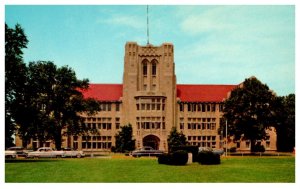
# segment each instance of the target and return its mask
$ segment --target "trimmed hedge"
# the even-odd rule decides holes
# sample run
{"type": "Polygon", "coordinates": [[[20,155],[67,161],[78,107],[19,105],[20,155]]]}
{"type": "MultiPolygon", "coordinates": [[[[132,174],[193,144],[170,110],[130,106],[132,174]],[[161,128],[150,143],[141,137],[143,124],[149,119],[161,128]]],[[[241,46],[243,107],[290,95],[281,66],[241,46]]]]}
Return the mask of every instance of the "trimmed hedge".
{"type": "Polygon", "coordinates": [[[158,162],[159,164],[176,165],[185,165],[187,163],[188,159],[188,154],[187,152],[182,150],[179,150],[172,153],[167,154],[163,154],[158,157],[158,162]]]}
{"type": "Polygon", "coordinates": [[[165,154],[161,154],[158,158],[158,163],[161,164],[170,164],[171,155],[170,154],[164,153],[165,154]]]}
{"type": "Polygon", "coordinates": [[[204,151],[199,153],[197,159],[198,159],[198,163],[202,164],[203,165],[208,165],[219,164],[221,163],[220,159],[220,155],[218,154],[214,154],[213,152],[209,151],[204,151]]]}
{"type": "Polygon", "coordinates": [[[178,146],[174,147],[171,149],[170,150],[171,152],[181,150],[183,150],[189,153],[192,153],[193,155],[193,159],[192,157],[193,161],[192,159],[193,162],[197,162],[197,157],[199,148],[198,150],[198,146],[189,146],[185,145],[187,146],[178,146]]]}

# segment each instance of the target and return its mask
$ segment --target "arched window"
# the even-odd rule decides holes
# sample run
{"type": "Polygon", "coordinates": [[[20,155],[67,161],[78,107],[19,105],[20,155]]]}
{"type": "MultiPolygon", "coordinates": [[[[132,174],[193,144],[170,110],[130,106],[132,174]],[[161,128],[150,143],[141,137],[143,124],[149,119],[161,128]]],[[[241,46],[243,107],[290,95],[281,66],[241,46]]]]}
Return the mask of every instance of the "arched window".
{"type": "Polygon", "coordinates": [[[147,60],[144,60],[142,63],[143,75],[146,76],[147,74],[147,70],[148,72],[147,67],[147,60]]]}
{"type": "Polygon", "coordinates": [[[156,63],[152,63],[152,76],[156,76],[156,63]]]}
{"type": "Polygon", "coordinates": [[[155,60],[151,61],[152,65],[152,76],[156,76],[157,68],[157,62],[158,61],[155,60]]]}

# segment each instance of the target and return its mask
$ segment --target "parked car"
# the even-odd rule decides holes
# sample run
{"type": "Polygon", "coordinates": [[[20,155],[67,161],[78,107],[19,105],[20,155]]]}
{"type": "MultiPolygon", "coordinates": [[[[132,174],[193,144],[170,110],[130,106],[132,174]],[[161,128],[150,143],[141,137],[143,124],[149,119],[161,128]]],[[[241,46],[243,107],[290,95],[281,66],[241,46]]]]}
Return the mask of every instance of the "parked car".
{"type": "Polygon", "coordinates": [[[81,157],[85,157],[85,153],[84,155],[83,151],[73,150],[75,149],[69,148],[63,148],[62,150],[65,152],[63,156],[64,157],[72,157],[70,158],[74,157],[81,158],[81,157]]]}
{"type": "Polygon", "coordinates": [[[13,158],[13,159],[17,157],[17,152],[14,150],[5,150],[5,158],[13,158]]]}
{"type": "Polygon", "coordinates": [[[159,150],[155,150],[151,147],[147,146],[143,146],[145,147],[136,150],[131,153],[132,156],[134,157],[149,156],[154,156],[158,157],[160,155],[164,153],[164,152],[159,150]]]}
{"type": "Polygon", "coordinates": [[[28,150],[26,150],[22,147],[11,147],[6,150],[11,151],[16,151],[17,157],[26,157],[28,152],[28,150]]]}
{"type": "Polygon", "coordinates": [[[222,149],[213,149],[209,147],[199,147],[199,148],[198,152],[201,153],[199,152],[209,151],[215,154],[223,155],[224,154],[224,150],[222,149]]]}
{"type": "Polygon", "coordinates": [[[63,151],[58,151],[51,149],[53,148],[47,147],[40,147],[42,148],[38,148],[37,151],[29,152],[28,151],[27,158],[32,158],[49,157],[51,158],[56,157],[64,157],[65,152],[63,151]]]}

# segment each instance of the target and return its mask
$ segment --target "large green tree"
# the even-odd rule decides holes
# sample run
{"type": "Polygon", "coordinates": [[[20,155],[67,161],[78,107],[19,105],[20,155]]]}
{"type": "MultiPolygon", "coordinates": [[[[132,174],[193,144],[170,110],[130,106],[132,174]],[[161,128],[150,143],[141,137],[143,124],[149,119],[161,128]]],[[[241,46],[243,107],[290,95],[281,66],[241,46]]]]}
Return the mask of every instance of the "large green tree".
{"type": "Polygon", "coordinates": [[[11,28],[5,23],[5,147],[13,146],[13,140],[12,136],[16,130],[15,113],[17,106],[23,99],[23,93],[25,89],[24,84],[25,79],[26,81],[26,66],[23,60],[23,49],[28,47],[27,46],[28,41],[23,29],[18,23],[15,28],[11,28]]]}
{"type": "Polygon", "coordinates": [[[87,128],[82,119],[79,113],[87,112],[91,114],[99,110],[99,105],[94,99],[84,99],[82,91],[88,89],[89,84],[87,79],[81,80],[77,79],[75,72],[67,66],[60,67],[58,68],[53,62],[47,61],[30,62],[28,68],[26,86],[28,90],[23,95],[29,98],[25,98],[24,103],[29,105],[24,108],[30,110],[28,115],[24,115],[20,112],[18,120],[19,120],[20,130],[19,135],[24,139],[35,137],[41,142],[44,142],[49,139],[53,139],[57,149],[61,149],[63,135],[71,135],[84,134],[92,128],[87,128]]]}
{"type": "Polygon", "coordinates": [[[290,95],[282,97],[277,97],[273,104],[275,113],[276,113],[275,122],[276,131],[277,135],[277,149],[278,151],[289,152],[293,151],[293,150],[295,146],[295,96],[294,94],[290,94],[290,95]]]}
{"type": "Polygon", "coordinates": [[[135,149],[135,139],[133,139],[132,128],[131,124],[129,124],[121,127],[121,131],[118,132],[115,136],[116,141],[115,144],[115,151],[117,152],[121,152],[123,153],[127,151],[131,151],[135,149]]]}
{"type": "Polygon", "coordinates": [[[168,148],[170,152],[171,151],[173,147],[177,147],[186,145],[187,141],[185,135],[181,132],[183,131],[179,132],[177,131],[176,127],[172,127],[171,132],[170,130],[170,135],[169,135],[167,140],[168,144],[168,148]]]}
{"type": "Polygon", "coordinates": [[[265,138],[266,134],[266,129],[271,126],[272,126],[274,118],[274,112],[271,105],[275,97],[274,93],[272,92],[266,84],[262,84],[257,78],[253,77],[247,79],[238,87],[234,89],[231,93],[229,98],[225,101],[224,106],[224,118],[228,123],[228,134],[234,137],[235,140],[250,140],[251,144],[251,151],[255,145],[256,140],[260,140],[265,138]]]}

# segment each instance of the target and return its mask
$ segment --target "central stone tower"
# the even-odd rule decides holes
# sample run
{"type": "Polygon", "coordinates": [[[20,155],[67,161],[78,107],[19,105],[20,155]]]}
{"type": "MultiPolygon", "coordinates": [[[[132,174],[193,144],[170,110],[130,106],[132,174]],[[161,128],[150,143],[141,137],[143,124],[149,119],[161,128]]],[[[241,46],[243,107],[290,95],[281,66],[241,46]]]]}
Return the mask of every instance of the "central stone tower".
{"type": "Polygon", "coordinates": [[[167,138],[172,127],[176,126],[175,120],[176,106],[176,81],[174,59],[174,51],[173,44],[169,43],[164,43],[160,46],[154,46],[150,44],[144,46],[140,46],[135,42],[127,42],[125,47],[123,86],[122,108],[123,115],[122,124],[131,124],[133,128],[133,134],[136,141],[136,147],[150,146],[156,149],[167,150],[167,138]]]}

